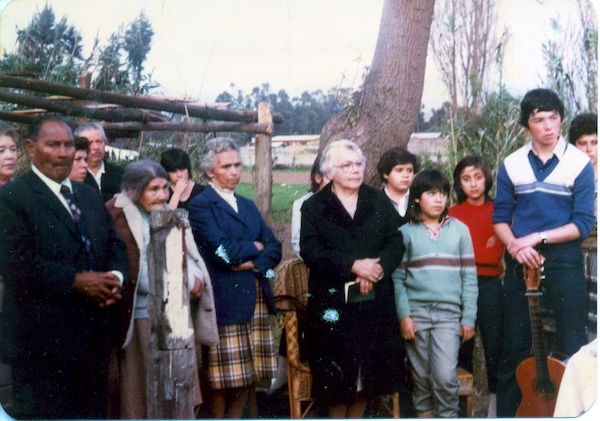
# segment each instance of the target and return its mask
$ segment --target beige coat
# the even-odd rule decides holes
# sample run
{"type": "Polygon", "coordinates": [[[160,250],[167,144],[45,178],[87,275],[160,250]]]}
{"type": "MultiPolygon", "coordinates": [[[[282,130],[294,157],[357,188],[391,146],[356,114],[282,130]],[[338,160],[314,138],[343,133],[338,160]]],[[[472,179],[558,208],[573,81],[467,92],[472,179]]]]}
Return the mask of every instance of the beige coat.
{"type": "MultiPolygon", "coordinates": [[[[107,207],[113,218],[118,234],[127,246],[131,269],[131,280],[123,291],[122,310],[120,314],[122,349],[130,342],[133,329],[133,311],[138,283],[137,279],[141,260],[140,250],[144,250],[142,217],[140,212],[125,190],[107,203],[107,207]]],[[[216,322],[216,316],[212,283],[206,266],[196,246],[189,226],[185,231],[185,240],[188,258],[193,260],[202,272],[204,285],[200,298],[191,302],[190,307],[195,339],[197,343],[208,345],[215,345],[218,341],[218,330],[216,322]]]]}

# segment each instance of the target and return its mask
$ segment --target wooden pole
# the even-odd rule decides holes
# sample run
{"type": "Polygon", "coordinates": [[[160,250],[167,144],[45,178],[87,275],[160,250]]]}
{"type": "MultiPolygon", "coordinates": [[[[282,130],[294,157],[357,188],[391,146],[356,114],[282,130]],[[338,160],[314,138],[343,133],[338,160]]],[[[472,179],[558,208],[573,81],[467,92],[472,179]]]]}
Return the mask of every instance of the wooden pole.
{"type": "MultiPolygon", "coordinates": [[[[35,79],[15,76],[0,72],[0,86],[10,88],[29,90],[36,92],[65,95],[77,99],[83,99],[92,101],[117,104],[127,107],[142,108],[169,112],[207,119],[226,121],[236,121],[252,123],[257,121],[256,112],[245,110],[222,110],[196,105],[179,102],[171,102],[145,97],[139,97],[88,89],[83,89],[35,79]]],[[[276,124],[283,121],[282,116],[277,114],[273,117],[276,124]]]]}
{"type": "Polygon", "coordinates": [[[193,132],[217,132],[221,131],[232,132],[242,132],[272,134],[273,130],[273,123],[246,123],[224,122],[208,122],[200,124],[185,122],[151,122],[147,123],[127,122],[121,123],[102,123],[103,128],[107,131],[125,131],[129,132],[150,131],[170,131],[193,132]]]}
{"type": "MultiPolygon", "coordinates": [[[[271,136],[268,134],[256,134],[255,161],[255,178],[254,182],[255,188],[255,202],[263,218],[267,224],[271,223],[272,176],[272,163],[271,136]]],[[[272,123],[272,106],[266,102],[260,102],[258,108],[258,113],[259,123],[272,123]]]]}
{"type": "Polygon", "coordinates": [[[189,224],[186,211],[182,210],[151,211],[150,220],[150,248],[148,257],[150,285],[149,308],[151,320],[151,337],[148,350],[147,399],[149,419],[194,419],[193,399],[194,363],[195,354],[193,328],[190,316],[189,297],[187,286],[187,266],[184,233],[189,224]]]}
{"type": "Polygon", "coordinates": [[[56,101],[34,96],[15,93],[4,89],[0,89],[0,100],[12,103],[38,108],[43,108],[49,111],[57,112],[69,116],[77,116],[92,119],[111,121],[131,121],[131,120],[144,122],[153,121],[166,121],[167,118],[156,113],[151,113],[146,110],[141,110],[130,108],[118,108],[113,110],[97,109],[84,107],[63,101],[56,101]]]}
{"type": "Polygon", "coordinates": [[[10,112],[0,111],[0,120],[5,121],[9,121],[24,124],[28,124],[32,122],[37,116],[10,112]]]}
{"type": "MultiPolygon", "coordinates": [[[[274,128],[272,123],[247,123],[225,122],[208,122],[200,124],[185,122],[173,123],[175,122],[152,122],[148,123],[132,122],[100,122],[109,137],[133,137],[144,131],[167,131],[190,132],[202,132],[206,133],[223,131],[226,132],[237,132],[272,134],[274,128]]],[[[16,122],[17,123],[30,124],[36,117],[36,115],[0,111],[0,120],[16,122]]]]}

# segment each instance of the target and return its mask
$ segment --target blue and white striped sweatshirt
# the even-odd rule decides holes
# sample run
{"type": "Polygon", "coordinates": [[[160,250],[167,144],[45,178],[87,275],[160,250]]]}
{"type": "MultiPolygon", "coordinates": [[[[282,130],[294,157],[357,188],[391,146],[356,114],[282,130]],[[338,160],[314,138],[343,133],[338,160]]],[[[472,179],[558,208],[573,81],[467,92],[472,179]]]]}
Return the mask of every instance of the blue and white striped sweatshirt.
{"type": "Polygon", "coordinates": [[[553,229],[572,222],[577,227],[581,235],[579,240],[567,243],[548,245],[544,248],[547,253],[560,255],[568,260],[572,250],[574,259],[579,259],[580,254],[578,250],[582,239],[587,238],[595,222],[594,210],[595,190],[594,170],[590,160],[586,155],[561,137],[554,150],[554,158],[543,167],[533,151],[531,142],[524,146],[507,157],[499,168],[497,179],[497,192],[494,204],[493,223],[506,223],[512,226],[512,231],[517,239],[529,234],[553,229]],[[536,167],[536,159],[540,168],[536,167]]]}

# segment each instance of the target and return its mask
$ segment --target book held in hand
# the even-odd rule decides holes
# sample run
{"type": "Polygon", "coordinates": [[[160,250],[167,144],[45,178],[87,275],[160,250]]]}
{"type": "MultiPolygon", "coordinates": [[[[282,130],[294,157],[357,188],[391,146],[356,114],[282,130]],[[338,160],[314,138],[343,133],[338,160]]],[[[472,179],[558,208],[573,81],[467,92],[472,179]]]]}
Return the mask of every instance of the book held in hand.
{"type": "Polygon", "coordinates": [[[345,303],[356,303],[368,301],[373,301],[375,298],[375,292],[374,288],[366,295],[361,295],[360,290],[360,284],[354,281],[349,282],[345,283],[345,303]]]}

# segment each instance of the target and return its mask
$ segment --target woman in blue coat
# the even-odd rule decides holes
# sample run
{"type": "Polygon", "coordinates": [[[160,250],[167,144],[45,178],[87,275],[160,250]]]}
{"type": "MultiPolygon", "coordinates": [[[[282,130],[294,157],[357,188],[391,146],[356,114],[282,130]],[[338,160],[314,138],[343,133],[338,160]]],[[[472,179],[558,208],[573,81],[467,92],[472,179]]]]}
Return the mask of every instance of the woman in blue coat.
{"type": "Polygon", "coordinates": [[[236,194],[235,190],[240,180],[242,165],[238,146],[233,139],[218,137],[206,142],[201,165],[210,182],[204,191],[193,199],[189,206],[189,218],[195,240],[208,268],[213,285],[220,341],[218,345],[207,350],[205,365],[211,390],[210,400],[212,415],[216,418],[241,418],[250,388],[261,379],[275,377],[277,365],[277,348],[273,342],[269,313],[274,314],[275,310],[269,280],[275,276],[274,270],[281,259],[281,244],[267,226],[253,202],[236,194]]]}

